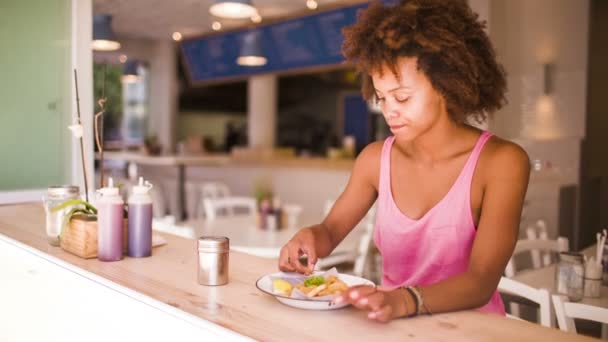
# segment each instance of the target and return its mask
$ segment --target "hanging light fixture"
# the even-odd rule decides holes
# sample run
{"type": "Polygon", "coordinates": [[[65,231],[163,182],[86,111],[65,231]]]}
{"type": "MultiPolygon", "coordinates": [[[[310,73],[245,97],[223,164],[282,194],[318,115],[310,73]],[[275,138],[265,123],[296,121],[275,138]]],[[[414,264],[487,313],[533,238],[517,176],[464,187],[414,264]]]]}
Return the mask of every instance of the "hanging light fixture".
{"type": "Polygon", "coordinates": [[[93,20],[93,37],[92,46],[93,50],[100,51],[111,51],[118,50],[121,46],[119,42],[117,41],[111,26],[112,17],[110,15],[102,14],[100,15],[94,15],[93,20]]]}
{"type": "Polygon", "coordinates": [[[129,59],[124,64],[123,69],[123,73],[121,77],[121,81],[125,83],[133,83],[137,81],[138,81],[139,77],[138,68],[138,61],[129,59]]]}
{"type": "Polygon", "coordinates": [[[251,31],[246,34],[243,38],[239,56],[237,59],[237,64],[244,66],[261,66],[267,64],[267,59],[263,53],[261,37],[260,33],[257,31],[251,31]]]}
{"type": "Polygon", "coordinates": [[[317,1],[315,0],[307,0],[306,3],[307,8],[311,10],[313,10],[317,9],[318,5],[317,1]]]}
{"type": "Polygon", "coordinates": [[[210,13],[215,16],[222,18],[240,19],[249,18],[257,14],[257,10],[253,5],[251,0],[215,0],[215,2],[209,9],[210,13]]]}

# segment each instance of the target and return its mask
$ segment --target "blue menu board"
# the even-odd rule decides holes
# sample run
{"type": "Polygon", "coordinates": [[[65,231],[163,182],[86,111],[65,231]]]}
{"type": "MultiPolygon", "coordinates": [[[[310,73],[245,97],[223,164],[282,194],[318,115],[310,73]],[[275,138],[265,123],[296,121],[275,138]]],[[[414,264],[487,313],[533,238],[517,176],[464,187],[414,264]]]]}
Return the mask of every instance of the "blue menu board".
{"type": "Polygon", "coordinates": [[[311,14],[306,16],[259,26],[252,29],[245,29],[185,40],[181,45],[183,59],[191,81],[195,83],[225,79],[244,77],[255,74],[299,69],[340,64],[345,61],[340,52],[343,38],[341,29],[354,23],[359,9],[366,8],[368,3],[356,5],[328,11],[311,14]],[[252,31],[257,31],[261,36],[262,48],[268,63],[259,67],[240,66],[236,62],[244,35],[252,31]]]}

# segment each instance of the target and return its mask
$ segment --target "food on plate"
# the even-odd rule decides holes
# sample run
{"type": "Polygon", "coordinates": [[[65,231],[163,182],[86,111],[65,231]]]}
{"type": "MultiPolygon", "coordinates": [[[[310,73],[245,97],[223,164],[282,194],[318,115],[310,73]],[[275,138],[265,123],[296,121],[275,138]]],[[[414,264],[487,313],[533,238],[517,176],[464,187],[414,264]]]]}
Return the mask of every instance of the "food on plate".
{"type": "Polygon", "coordinates": [[[273,281],[273,289],[274,293],[287,296],[291,296],[291,293],[293,289],[292,285],[288,282],[282,279],[276,279],[274,280],[273,281]]]}
{"type": "Polygon", "coordinates": [[[348,285],[338,278],[339,277],[333,276],[324,277],[322,276],[313,276],[306,278],[302,284],[296,286],[296,288],[305,294],[308,298],[319,297],[329,295],[339,294],[343,292],[348,289],[348,285]]]}

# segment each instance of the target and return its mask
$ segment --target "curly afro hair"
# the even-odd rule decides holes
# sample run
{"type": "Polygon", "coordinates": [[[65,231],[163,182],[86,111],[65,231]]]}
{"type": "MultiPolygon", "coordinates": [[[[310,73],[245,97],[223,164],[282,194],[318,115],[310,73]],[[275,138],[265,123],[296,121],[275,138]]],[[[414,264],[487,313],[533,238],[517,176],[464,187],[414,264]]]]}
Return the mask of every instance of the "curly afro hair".
{"type": "Polygon", "coordinates": [[[484,121],[488,115],[499,109],[505,104],[506,83],[504,68],[497,62],[493,47],[487,35],[484,31],[485,23],[478,20],[478,15],[471,10],[465,0],[403,0],[396,6],[385,6],[379,1],[372,2],[367,9],[360,10],[356,23],[342,30],[345,37],[341,50],[348,61],[355,63],[363,78],[362,92],[366,99],[376,98],[370,73],[380,72],[383,65],[387,65],[398,78],[397,65],[398,59],[404,57],[417,57],[417,68],[425,73],[435,90],[442,94],[446,101],[448,114],[455,122],[462,122],[470,116],[480,122],[484,121]]]}

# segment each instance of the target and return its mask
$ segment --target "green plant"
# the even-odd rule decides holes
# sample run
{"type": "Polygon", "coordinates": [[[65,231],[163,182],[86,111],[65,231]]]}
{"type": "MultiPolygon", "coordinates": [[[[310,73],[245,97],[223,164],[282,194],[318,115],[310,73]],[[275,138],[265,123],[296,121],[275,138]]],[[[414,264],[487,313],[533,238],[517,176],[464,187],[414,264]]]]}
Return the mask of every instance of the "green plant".
{"type": "MultiPolygon", "coordinates": [[[[63,218],[62,227],[60,234],[60,238],[64,235],[65,229],[69,223],[72,218],[77,216],[85,219],[88,221],[97,221],[97,208],[90,203],[86,201],[80,199],[76,199],[72,200],[69,200],[50,209],[52,213],[74,206],[68,211],[63,218]]],[[[128,213],[127,206],[125,203],[123,213],[123,218],[128,218],[128,213]]],[[[119,187],[121,186],[119,183],[119,187]]]]}
{"type": "MultiPolygon", "coordinates": [[[[121,82],[122,68],[118,65],[93,64],[93,71],[94,93],[95,98],[106,98],[105,105],[105,114],[106,120],[116,125],[120,123],[120,118],[123,112],[122,99],[122,86],[121,82]],[[104,67],[106,68],[105,91],[105,95],[104,92],[104,67]]],[[[106,127],[107,130],[113,127],[106,127]]]]}
{"type": "Polygon", "coordinates": [[[92,221],[97,219],[97,209],[93,205],[86,201],[79,199],[73,199],[75,200],[70,200],[52,208],[51,207],[51,212],[53,213],[58,211],[70,207],[74,207],[67,212],[63,218],[62,228],[60,234],[60,240],[63,236],[66,228],[73,216],[77,215],[81,215],[92,221]]]}
{"type": "Polygon", "coordinates": [[[254,196],[258,205],[259,206],[262,200],[267,199],[272,199],[273,195],[272,188],[266,181],[257,181],[254,190],[254,196]]]}

